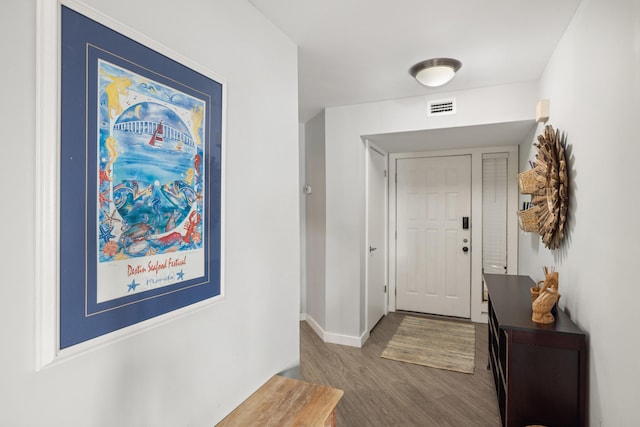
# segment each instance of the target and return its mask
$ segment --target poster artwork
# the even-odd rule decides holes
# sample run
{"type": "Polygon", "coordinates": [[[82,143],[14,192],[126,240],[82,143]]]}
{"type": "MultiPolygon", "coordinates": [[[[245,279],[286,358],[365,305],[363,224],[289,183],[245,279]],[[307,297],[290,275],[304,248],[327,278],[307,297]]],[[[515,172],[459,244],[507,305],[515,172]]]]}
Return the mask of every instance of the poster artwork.
{"type": "Polygon", "coordinates": [[[97,196],[97,303],[103,302],[201,277],[205,274],[204,229],[204,166],[202,160],[205,156],[204,125],[206,102],[103,60],[98,60],[98,104],[97,196]]]}

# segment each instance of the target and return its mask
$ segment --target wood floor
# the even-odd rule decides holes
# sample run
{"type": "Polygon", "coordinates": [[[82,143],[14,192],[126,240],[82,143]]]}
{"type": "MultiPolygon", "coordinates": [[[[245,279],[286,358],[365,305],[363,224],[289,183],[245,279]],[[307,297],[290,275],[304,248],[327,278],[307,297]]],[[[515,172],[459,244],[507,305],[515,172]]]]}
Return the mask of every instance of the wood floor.
{"type": "Polygon", "coordinates": [[[344,390],[344,395],[337,408],[337,423],[338,427],[437,426],[486,426],[497,427],[501,425],[491,371],[487,371],[487,325],[476,324],[476,343],[475,370],[473,375],[442,370],[384,359],[380,355],[405,315],[400,313],[388,313],[375,328],[363,348],[357,348],[324,343],[305,322],[301,322],[301,356],[300,372],[302,380],[330,386],[344,390]]]}

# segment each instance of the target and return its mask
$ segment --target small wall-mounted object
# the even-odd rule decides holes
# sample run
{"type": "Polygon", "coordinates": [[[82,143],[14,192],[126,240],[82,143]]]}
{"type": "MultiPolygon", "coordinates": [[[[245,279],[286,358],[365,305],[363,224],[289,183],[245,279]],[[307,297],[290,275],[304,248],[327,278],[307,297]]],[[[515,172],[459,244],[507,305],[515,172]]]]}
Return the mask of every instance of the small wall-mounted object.
{"type": "Polygon", "coordinates": [[[549,118],[550,100],[548,99],[542,99],[537,103],[536,110],[536,121],[537,123],[546,122],[549,118]]]}
{"type": "Polygon", "coordinates": [[[518,174],[518,180],[519,192],[522,194],[532,194],[536,191],[537,187],[535,170],[531,169],[518,174]]]}
{"type": "Polygon", "coordinates": [[[308,195],[312,194],[312,189],[310,185],[305,185],[303,188],[303,190],[304,194],[308,195]]]}
{"type": "Polygon", "coordinates": [[[532,206],[517,212],[518,218],[519,226],[523,231],[528,232],[539,232],[538,223],[538,207],[532,206]]]}
{"type": "MultiPolygon", "coordinates": [[[[524,202],[521,210],[517,212],[519,227],[526,232],[538,232],[538,212],[537,207],[533,206],[531,202],[524,202]]],[[[527,194],[531,195],[535,193],[537,189],[537,177],[534,170],[531,169],[518,174],[518,182],[519,192],[522,194],[527,194]]]]}

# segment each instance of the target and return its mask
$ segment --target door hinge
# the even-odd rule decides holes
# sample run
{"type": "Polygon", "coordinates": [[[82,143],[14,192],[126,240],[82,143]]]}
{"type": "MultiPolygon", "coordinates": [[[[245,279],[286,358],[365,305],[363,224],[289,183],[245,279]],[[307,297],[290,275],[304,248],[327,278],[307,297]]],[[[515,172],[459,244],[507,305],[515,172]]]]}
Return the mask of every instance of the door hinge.
{"type": "Polygon", "coordinates": [[[387,293],[387,287],[385,284],[384,289],[384,293],[387,293]]]}
{"type": "Polygon", "coordinates": [[[386,179],[387,175],[387,171],[385,168],[384,172],[384,176],[386,179]]]}

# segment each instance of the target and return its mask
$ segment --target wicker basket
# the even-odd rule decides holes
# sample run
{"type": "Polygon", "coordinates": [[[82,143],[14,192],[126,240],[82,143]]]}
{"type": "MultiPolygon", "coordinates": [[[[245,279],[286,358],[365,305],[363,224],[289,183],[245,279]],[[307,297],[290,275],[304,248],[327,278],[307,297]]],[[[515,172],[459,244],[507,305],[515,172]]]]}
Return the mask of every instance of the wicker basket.
{"type": "Polygon", "coordinates": [[[536,190],[536,175],[533,169],[518,174],[519,192],[522,194],[533,194],[536,190]]]}
{"type": "Polygon", "coordinates": [[[537,282],[535,287],[530,287],[532,303],[537,299],[540,293],[541,289],[541,284],[545,283],[544,282],[544,280],[541,280],[537,282]]]}
{"type": "Polygon", "coordinates": [[[528,232],[538,232],[538,221],[537,208],[533,207],[525,210],[521,210],[517,212],[519,220],[519,225],[522,230],[528,232]]]}

